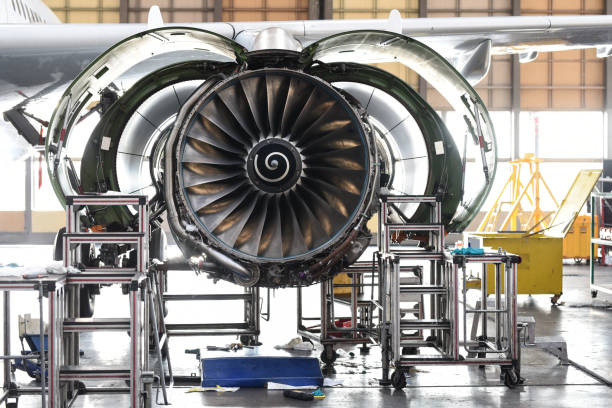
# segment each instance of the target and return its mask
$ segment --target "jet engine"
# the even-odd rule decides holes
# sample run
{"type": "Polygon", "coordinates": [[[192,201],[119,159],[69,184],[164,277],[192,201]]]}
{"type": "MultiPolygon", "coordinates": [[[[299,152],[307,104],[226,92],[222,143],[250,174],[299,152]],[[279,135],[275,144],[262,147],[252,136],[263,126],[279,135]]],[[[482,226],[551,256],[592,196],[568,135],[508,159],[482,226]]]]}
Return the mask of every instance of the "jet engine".
{"type": "MultiPolygon", "coordinates": [[[[437,195],[442,201],[442,219],[448,231],[462,231],[485,200],[495,173],[495,140],[490,118],[477,93],[446,60],[421,43],[393,32],[356,31],[325,38],[303,47],[280,28],[262,32],[250,51],[228,38],[194,28],[168,27],[143,32],[118,43],[93,62],[68,88],[51,119],[46,147],[48,170],[59,200],[77,193],[134,193],[148,195],[152,225],[160,229],[164,219],[178,247],[196,270],[246,286],[304,286],[328,278],[357,260],[373,238],[367,223],[378,210],[378,194],[437,195]],[[448,123],[407,83],[379,67],[380,63],[393,62],[417,73],[444,97],[454,113],[454,122],[448,123]]],[[[134,210],[128,207],[90,207],[88,223],[128,232],[134,224],[134,210]]],[[[405,204],[392,207],[390,216],[403,221],[424,222],[429,211],[425,205],[405,204]]]]}

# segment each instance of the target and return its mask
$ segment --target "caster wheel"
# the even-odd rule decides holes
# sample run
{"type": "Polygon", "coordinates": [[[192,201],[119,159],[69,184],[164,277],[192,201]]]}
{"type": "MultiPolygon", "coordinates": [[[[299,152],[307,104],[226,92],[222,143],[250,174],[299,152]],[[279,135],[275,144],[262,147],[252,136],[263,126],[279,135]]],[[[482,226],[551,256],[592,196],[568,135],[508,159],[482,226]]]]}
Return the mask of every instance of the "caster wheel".
{"type": "Polygon", "coordinates": [[[359,347],[360,353],[360,354],[365,355],[369,354],[370,352],[370,348],[368,346],[364,345],[361,347],[359,347]]]}
{"type": "Polygon", "coordinates": [[[555,295],[550,298],[551,304],[556,305],[558,301],[561,296],[560,293],[559,295],[555,295]]]}
{"type": "Polygon", "coordinates": [[[520,384],[522,382],[519,377],[513,369],[508,369],[503,371],[502,375],[504,384],[509,388],[513,388],[520,384]]]}
{"type": "Polygon", "coordinates": [[[598,291],[596,290],[592,290],[591,292],[591,296],[592,298],[596,298],[598,294],[598,291]]]}
{"type": "Polygon", "coordinates": [[[391,377],[391,383],[393,387],[397,390],[400,390],[406,387],[407,383],[406,377],[404,373],[404,372],[397,370],[395,371],[394,371],[391,377]]]}
{"type": "Polygon", "coordinates": [[[255,337],[247,335],[241,335],[239,339],[241,344],[245,346],[257,346],[261,345],[261,343],[257,342],[255,338],[255,337]]]}
{"type": "Polygon", "coordinates": [[[321,361],[327,365],[330,365],[334,363],[338,356],[338,354],[334,351],[333,346],[325,346],[323,351],[320,356],[321,361]]]}
{"type": "Polygon", "coordinates": [[[401,351],[402,355],[414,355],[418,354],[418,348],[416,347],[403,347],[401,351]]]}

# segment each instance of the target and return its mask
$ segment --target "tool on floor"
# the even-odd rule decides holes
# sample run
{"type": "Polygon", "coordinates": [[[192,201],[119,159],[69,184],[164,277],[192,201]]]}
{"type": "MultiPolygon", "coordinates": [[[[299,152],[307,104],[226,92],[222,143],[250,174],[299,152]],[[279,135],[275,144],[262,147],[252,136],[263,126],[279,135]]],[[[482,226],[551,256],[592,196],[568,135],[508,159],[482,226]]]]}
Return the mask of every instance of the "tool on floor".
{"type": "Polygon", "coordinates": [[[46,274],[40,274],[33,273],[29,274],[24,274],[22,277],[25,279],[40,279],[46,276],[46,274]]]}
{"type": "Polygon", "coordinates": [[[319,388],[312,393],[312,394],[315,399],[324,399],[326,396],[320,388],[319,388]]]}
{"type": "Polygon", "coordinates": [[[198,359],[199,361],[201,354],[201,350],[198,348],[194,349],[185,349],[185,354],[194,354],[197,360],[198,359]]]}
{"type": "Polygon", "coordinates": [[[207,351],[224,351],[229,352],[231,348],[227,347],[211,346],[207,346],[207,351]]]}
{"type": "Polygon", "coordinates": [[[283,396],[289,398],[305,401],[311,401],[315,399],[315,397],[310,393],[294,390],[286,390],[283,392],[283,396]]]}

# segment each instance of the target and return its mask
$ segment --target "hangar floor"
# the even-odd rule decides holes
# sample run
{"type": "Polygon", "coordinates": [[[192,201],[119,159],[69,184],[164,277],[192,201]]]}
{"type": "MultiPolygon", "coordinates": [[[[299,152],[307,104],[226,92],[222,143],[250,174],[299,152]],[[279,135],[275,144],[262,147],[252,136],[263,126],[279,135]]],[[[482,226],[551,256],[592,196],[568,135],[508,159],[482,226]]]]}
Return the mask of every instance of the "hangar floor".
{"type": "MultiPolygon", "coordinates": [[[[323,389],[327,398],[309,403],[284,398],[281,392],[262,389],[242,389],[234,393],[185,393],[192,386],[175,386],[170,395],[174,407],[221,406],[237,407],[250,406],[286,407],[308,405],[343,407],[447,406],[460,407],[497,406],[514,407],[558,407],[585,406],[590,408],[609,407],[612,396],[612,367],[610,360],[612,345],[612,297],[602,294],[592,300],[588,288],[588,266],[564,266],[564,293],[559,306],[552,306],[548,296],[519,296],[520,315],[535,316],[537,336],[563,336],[567,342],[569,358],[587,370],[573,366],[560,366],[556,358],[538,349],[523,349],[522,374],[526,381],[523,387],[509,389],[499,383],[499,367],[420,367],[410,373],[407,389],[401,391],[380,387],[376,380],[380,374],[379,354],[375,347],[368,356],[342,357],[337,360],[333,377],[344,380],[343,387],[323,389]],[[608,383],[589,375],[588,370],[606,379],[608,383]]],[[[260,340],[267,347],[285,343],[295,335],[295,289],[285,289],[272,292],[271,321],[263,322],[260,340]]],[[[83,361],[95,364],[120,365],[125,358],[128,336],[123,333],[82,334],[83,361]]],[[[175,322],[203,319],[207,321],[227,321],[241,317],[241,306],[191,302],[171,304],[168,319],[175,322]]],[[[171,339],[171,356],[175,373],[188,376],[199,371],[194,355],[184,355],[186,348],[203,348],[207,345],[224,345],[235,340],[231,338],[199,338],[188,337],[171,339]]],[[[103,289],[96,302],[96,317],[119,317],[127,312],[127,301],[117,286],[103,289]]],[[[0,247],[0,262],[44,263],[50,259],[51,247],[5,247],[0,247]]],[[[15,292],[12,296],[13,353],[21,348],[17,336],[16,315],[26,313],[38,316],[35,294],[15,292]]],[[[178,272],[178,277],[171,277],[170,288],[173,293],[203,284],[215,291],[237,290],[230,285],[217,284],[188,272],[178,272]]],[[[127,406],[127,395],[85,395],[77,399],[74,407],[127,406]]],[[[315,287],[305,290],[305,304],[313,306],[316,313],[319,293],[315,287]]],[[[40,407],[40,397],[21,396],[19,407],[40,407]]],[[[18,372],[18,380],[25,384],[34,385],[24,373],[18,372]]],[[[311,354],[318,356],[319,350],[311,354]]]]}

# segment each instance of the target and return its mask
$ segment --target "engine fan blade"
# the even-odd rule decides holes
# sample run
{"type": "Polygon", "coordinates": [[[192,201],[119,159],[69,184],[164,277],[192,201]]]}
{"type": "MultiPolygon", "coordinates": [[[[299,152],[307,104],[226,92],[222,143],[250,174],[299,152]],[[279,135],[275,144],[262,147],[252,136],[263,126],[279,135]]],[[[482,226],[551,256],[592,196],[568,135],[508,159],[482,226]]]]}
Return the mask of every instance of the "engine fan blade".
{"type": "Polygon", "coordinates": [[[226,220],[232,212],[243,203],[246,198],[252,191],[247,190],[238,192],[230,194],[215,202],[206,206],[198,212],[208,228],[215,232],[220,226],[223,230],[225,223],[232,224],[226,220]]]}
{"type": "Polygon", "coordinates": [[[281,222],[279,204],[279,197],[275,197],[269,200],[266,218],[261,236],[258,252],[258,255],[265,257],[277,258],[282,256],[282,239],[281,222]]]}
{"type": "Polygon", "coordinates": [[[208,183],[190,187],[186,190],[190,193],[190,200],[193,208],[198,211],[217,200],[233,192],[245,184],[247,180],[235,180],[225,182],[218,182],[208,183]]]}
{"type": "Polygon", "coordinates": [[[224,222],[217,227],[214,232],[222,241],[227,243],[232,246],[238,246],[237,241],[239,236],[245,227],[258,202],[257,193],[252,192],[241,204],[238,208],[233,211],[230,215],[228,215],[224,222]]]}
{"type": "Polygon", "coordinates": [[[287,196],[282,195],[279,203],[281,216],[283,221],[282,226],[282,244],[283,256],[291,256],[305,252],[307,249],[302,232],[293,209],[293,207],[287,196]]]}
{"type": "Polygon", "coordinates": [[[211,165],[202,163],[184,163],[184,170],[183,175],[185,187],[192,187],[201,184],[230,179],[244,173],[242,169],[232,166],[211,165]]]}
{"type": "Polygon", "coordinates": [[[286,103],[287,94],[289,86],[290,79],[286,77],[271,75],[267,75],[266,80],[267,108],[269,125],[272,135],[278,135],[281,131],[283,109],[286,103]]]}
{"type": "Polygon", "coordinates": [[[213,146],[199,141],[195,139],[189,139],[185,146],[185,147],[182,157],[182,163],[199,163],[223,165],[243,165],[244,161],[237,156],[216,148],[213,146]]]}
{"type": "Polygon", "coordinates": [[[236,120],[244,130],[250,137],[253,142],[257,141],[259,138],[259,130],[255,122],[251,113],[250,107],[243,90],[241,87],[227,87],[219,92],[219,98],[225,105],[235,118],[236,120]]]}
{"type": "Polygon", "coordinates": [[[346,218],[321,197],[316,193],[309,189],[306,183],[303,183],[297,190],[298,193],[307,206],[315,216],[325,233],[327,238],[331,237],[334,232],[342,225],[346,218]]]}
{"type": "Polygon", "coordinates": [[[316,180],[327,180],[333,185],[351,194],[360,195],[360,189],[363,184],[365,176],[365,172],[358,170],[342,169],[327,167],[311,166],[304,169],[305,174],[309,177],[316,180]]]}
{"type": "Polygon", "coordinates": [[[253,117],[260,131],[260,134],[264,136],[268,136],[270,132],[268,120],[267,107],[267,93],[265,77],[256,76],[244,79],[240,81],[243,90],[247,100],[253,117]]]}
{"type": "Polygon", "coordinates": [[[290,193],[290,200],[291,200],[294,213],[297,219],[304,238],[304,242],[308,249],[311,249],[320,245],[325,242],[325,240],[329,235],[324,231],[320,222],[305,203],[300,195],[293,191],[290,193]]]}
{"type": "Polygon", "coordinates": [[[284,137],[288,136],[294,123],[304,107],[306,102],[313,91],[313,86],[307,82],[298,80],[295,78],[291,78],[283,111],[280,135],[284,137]]]}
{"type": "Polygon", "coordinates": [[[340,213],[343,217],[347,218],[351,215],[349,210],[354,207],[359,200],[359,195],[346,192],[338,188],[337,187],[322,180],[311,178],[304,178],[304,185],[309,187],[311,191],[313,190],[318,192],[320,196],[324,198],[329,207],[334,209],[340,213]]]}
{"type": "Polygon", "coordinates": [[[258,198],[257,204],[244,227],[240,233],[234,245],[237,248],[250,255],[257,256],[258,252],[264,224],[266,218],[268,203],[270,199],[269,196],[265,196],[258,198]]]}
{"type": "Polygon", "coordinates": [[[364,166],[362,161],[358,159],[363,156],[363,148],[359,146],[352,148],[343,150],[327,151],[321,152],[307,156],[304,161],[306,164],[314,166],[318,165],[335,167],[354,170],[364,170],[364,166]]]}
{"type": "Polygon", "coordinates": [[[202,109],[199,113],[208,120],[215,124],[219,128],[229,136],[242,145],[250,146],[252,143],[252,138],[243,128],[238,122],[232,113],[218,97],[216,97],[202,109]]]}
{"type": "Polygon", "coordinates": [[[201,115],[202,120],[194,122],[189,134],[190,137],[211,145],[231,153],[235,153],[240,155],[244,155],[245,149],[243,145],[237,143],[216,125],[201,115]]]}

